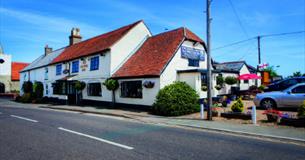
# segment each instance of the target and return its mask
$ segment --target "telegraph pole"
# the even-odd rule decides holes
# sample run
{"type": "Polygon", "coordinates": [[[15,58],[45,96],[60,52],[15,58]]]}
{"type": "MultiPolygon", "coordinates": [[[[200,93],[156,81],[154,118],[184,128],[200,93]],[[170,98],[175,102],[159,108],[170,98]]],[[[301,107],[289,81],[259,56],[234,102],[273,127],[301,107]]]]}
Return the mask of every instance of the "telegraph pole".
{"type": "Polygon", "coordinates": [[[260,45],[260,41],[261,37],[259,36],[257,37],[258,47],[258,65],[262,64],[261,63],[261,56],[260,45]]]}
{"type": "Polygon", "coordinates": [[[206,5],[206,12],[207,36],[207,108],[208,106],[207,118],[208,120],[212,120],[212,109],[211,111],[212,103],[212,81],[211,64],[211,55],[210,48],[211,44],[210,27],[211,20],[210,15],[210,10],[211,0],[206,0],[207,4],[206,5]]]}

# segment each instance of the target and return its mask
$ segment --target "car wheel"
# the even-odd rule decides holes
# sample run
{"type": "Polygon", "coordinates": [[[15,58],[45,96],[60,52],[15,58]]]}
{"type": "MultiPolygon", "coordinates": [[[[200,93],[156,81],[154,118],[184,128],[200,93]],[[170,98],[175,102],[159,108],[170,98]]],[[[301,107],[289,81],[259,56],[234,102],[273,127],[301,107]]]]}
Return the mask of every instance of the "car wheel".
{"type": "Polygon", "coordinates": [[[265,108],[266,109],[276,109],[276,104],[274,100],[272,99],[263,99],[261,102],[261,107],[265,108]]]}

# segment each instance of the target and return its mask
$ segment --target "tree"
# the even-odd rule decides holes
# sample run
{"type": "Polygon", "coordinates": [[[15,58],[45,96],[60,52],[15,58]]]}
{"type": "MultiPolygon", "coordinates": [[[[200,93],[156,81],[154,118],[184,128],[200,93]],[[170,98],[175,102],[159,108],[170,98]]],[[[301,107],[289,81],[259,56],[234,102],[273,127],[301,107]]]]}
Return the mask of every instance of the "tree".
{"type": "Polygon", "coordinates": [[[102,84],[105,85],[108,90],[112,91],[112,106],[114,106],[115,102],[115,90],[118,89],[119,85],[118,81],[110,78],[108,79],[102,84]]]}
{"type": "Polygon", "coordinates": [[[302,76],[301,72],[299,71],[293,73],[293,77],[298,77],[302,76]]]}
{"type": "Polygon", "coordinates": [[[264,71],[269,72],[270,76],[270,77],[274,77],[278,76],[278,75],[275,69],[274,70],[274,66],[270,66],[266,68],[262,71],[264,71]]]}
{"type": "Polygon", "coordinates": [[[81,99],[82,95],[81,93],[83,93],[81,91],[85,88],[86,84],[85,82],[81,81],[77,81],[75,82],[76,96],[76,104],[80,104],[79,103],[81,99]],[[78,95],[80,94],[80,96],[78,95]],[[79,99],[78,97],[79,96],[79,99]]]}

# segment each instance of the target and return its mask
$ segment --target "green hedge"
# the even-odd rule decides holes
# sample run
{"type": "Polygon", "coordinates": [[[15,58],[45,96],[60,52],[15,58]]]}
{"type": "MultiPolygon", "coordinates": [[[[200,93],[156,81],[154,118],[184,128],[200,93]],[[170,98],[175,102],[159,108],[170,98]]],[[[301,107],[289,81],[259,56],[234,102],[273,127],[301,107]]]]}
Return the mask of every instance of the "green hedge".
{"type": "Polygon", "coordinates": [[[160,90],[153,105],[153,113],[158,115],[169,116],[176,116],[188,114],[192,113],[197,112],[200,110],[199,101],[199,97],[195,90],[190,87],[189,85],[184,82],[176,82],[174,83],[169,85],[160,90]]]}

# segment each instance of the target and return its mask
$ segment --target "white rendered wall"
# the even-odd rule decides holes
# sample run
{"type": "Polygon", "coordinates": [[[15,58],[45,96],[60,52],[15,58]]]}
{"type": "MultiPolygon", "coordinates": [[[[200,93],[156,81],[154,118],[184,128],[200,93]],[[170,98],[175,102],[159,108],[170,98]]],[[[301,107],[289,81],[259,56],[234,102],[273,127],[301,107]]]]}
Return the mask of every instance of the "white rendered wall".
{"type": "Polygon", "coordinates": [[[142,81],[142,85],[146,80],[155,82],[155,84],[153,88],[145,88],[143,85],[143,91],[142,89],[143,97],[141,98],[127,98],[121,97],[121,86],[120,84],[120,88],[116,90],[115,94],[116,98],[116,102],[121,103],[131,104],[140,105],[146,105],[150,106],[154,104],[155,98],[157,94],[160,89],[160,85],[159,78],[141,78],[137,79],[126,79],[119,80],[119,84],[120,83],[123,81],[131,81],[140,80],[142,81]]]}
{"type": "Polygon", "coordinates": [[[134,54],[138,48],[140,48],[147,38],[151,36],[151,35],[146,25],[142,22],[138,24],[132,29],[122,38],[111,47],[111,69],[111,74],[115,73],[127,60],[130,56],[134,54]]]}
{"type": "Polygon", "coordinates": [[[0,55],[0,59],[3,59],[5,62],[1,64],[0,65],[0,76],[10,76],[11,74],[11,65],[12,67],[11,55],[1,54],[0,55]]]}

